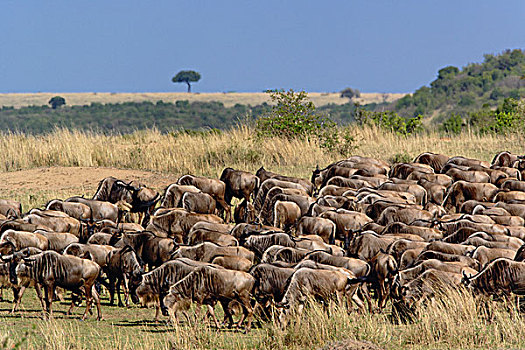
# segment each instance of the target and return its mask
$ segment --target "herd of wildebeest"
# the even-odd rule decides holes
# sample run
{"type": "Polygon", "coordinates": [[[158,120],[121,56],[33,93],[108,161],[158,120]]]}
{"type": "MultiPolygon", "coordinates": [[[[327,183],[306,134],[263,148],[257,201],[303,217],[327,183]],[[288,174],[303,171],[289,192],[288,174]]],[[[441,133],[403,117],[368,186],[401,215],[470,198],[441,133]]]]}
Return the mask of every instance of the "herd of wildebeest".
{"type": "Polygon", "coordinates": [[[52,302],[68,291],[72,294],[70,312],[86,297],[86,307],[82,319],[86,318],[94,301],[100,320],[102,316],[99,293],[108,291],[111,305],[117,290],[118,306],[129,306],[129,299],[144,306],[154,305],[156,322],[162,314],[177,323],[181,314],[191,319],[191,305],[198,317],[201,304],[207,306],[206,314],[220,327],[214,310],[217,303],[222,305],[225,324],[234,325],[234,316],[240,316],[236,326],[250,329],[254,312],[262,322],[275,316],[282,326],[299,315],[309,300],[326,306],[346,304],[350,312],[381,312],[389,299],[396,310],[412,311],[436,296],[437,290],[464,285],[475,293],[512,303],[511,296],[525,294],[525,183],[525,157],[502,151],[490,162],[457,156],[453,157],[426,152],[416,157],[413,162],[391,164],[370,157],[354,156],[314,170],[310,180],[277,174],[261,168],[255,174],[226,167],[219,179],[184,175],[160,193],[138,182],[127,182],[111,177],[103,179],[91,200],[82,196],[50,200],[43,209],[34,208],[24,213],[19,202],[0,199],[0,283],[3,288],[12,288],[14,296],[12,312],[17,312],[26,287],[35,287],[46,317],[52,317],[52,302]],[[124,293],[123,303],[120,293],[121,286],[124,293]]]}

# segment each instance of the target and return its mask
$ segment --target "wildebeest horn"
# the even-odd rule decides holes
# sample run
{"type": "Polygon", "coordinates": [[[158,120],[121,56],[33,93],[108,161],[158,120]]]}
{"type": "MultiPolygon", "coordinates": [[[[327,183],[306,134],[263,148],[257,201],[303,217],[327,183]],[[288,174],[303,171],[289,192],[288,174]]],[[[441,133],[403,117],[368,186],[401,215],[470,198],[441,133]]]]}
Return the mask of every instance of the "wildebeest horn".
{"type": "Polygon", "coordinates": [[[36,261],[34,258],[23,258],[24,262],[27,263],[33,262],[36,261]]]}
{"type": "Polygon", "coordinates": [[[462,271],[463,277],[464,278],[466,282],[470,282],[470,278],[466,273],[465,271],[462,271]]]}

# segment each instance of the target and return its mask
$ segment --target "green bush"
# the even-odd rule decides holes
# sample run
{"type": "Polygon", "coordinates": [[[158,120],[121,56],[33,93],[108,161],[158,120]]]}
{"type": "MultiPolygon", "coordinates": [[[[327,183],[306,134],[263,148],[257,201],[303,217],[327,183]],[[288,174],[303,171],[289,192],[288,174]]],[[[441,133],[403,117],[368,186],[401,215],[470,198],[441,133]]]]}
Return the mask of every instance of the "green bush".
{"type": "Polygon", "coordinates": [[[388,129],[396,133],[406,135],[422,130],[422,114],[411,118],[403,118],[393,111],[385,111],[381,112],[369,111],[359,108],[356,111],[355,120],[361,125],[375,125],[385,129],[388,129]]]}
{"type": "Polygon", "coordinates": [[[463,124],[463,120],[461,116],[457,114],[454,114],[442,124],[442,130],[448,133],[457,134],[461,133],[463,124]]]}
{"type": "Polygon", "coordinates": [[[341,130],[338,130],[336,123],[326,116],[317,112],[314,104],[309,100],[306,92],[302,91],[296,92],[291,89],[289,91],[275,90],[267,91],[270,95],[273,105],[270,113],[259,118],[256,123],[257,138],[278,137],[289,139],[313,139],[317,141],[321,147],[334,152],[344,153],[355,146],[353,136],[348,134],[341,130]]]}

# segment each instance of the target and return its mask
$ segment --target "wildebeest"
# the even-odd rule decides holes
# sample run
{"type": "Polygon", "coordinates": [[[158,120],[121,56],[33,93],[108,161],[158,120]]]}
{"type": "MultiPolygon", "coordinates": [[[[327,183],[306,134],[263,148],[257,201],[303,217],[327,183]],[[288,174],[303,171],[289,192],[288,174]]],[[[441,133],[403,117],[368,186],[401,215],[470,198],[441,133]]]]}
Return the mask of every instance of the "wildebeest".
{"type": "Polygon", "coordinates": [[[43,211],[34,209],[24,216],[23,220],[28,223],[32,224],[41,225],[48,228],[50,230],[56,232],[68,232],[80,236],[82,227],[80,221],[64,213],[59,211],[47,210],[43,211]]]}
{"type": "Polygon", "coordinates": [[[189,185],[194,186],[198,188],[203,192],[208,194],[213,197],[216,201],[217,207],[222,209],[225,214],[225,219],[228,223],[231,219],[231,208],[225,200],[226,187],[225,183],[217,179],[212,179],[204,177],[198,176],[188,175],[184,175],[178,179],[177,184],[182,185],[189,185]]]}
{"type": "Polygon", "coordinates": [[[232,198],[243,199],[249,203],[251,194],[257,192],[260,183],[260,179],[256,176],[248,172],[232,169],[234,168],[225,168],[220,176],[220,180],[226,184],[225,200],[230,206],[232,198]]]}
{"type": "Polygon", "coordinates": [[[167,208],[172,208],[181,207],[181,203],[182,197],[186,192],[191,192],[196,193],[201,191],[197,187],[190,185],[185,185],[171,184],[166,188],[161,202],[160,207],[167,208]]]}
{"type": "Polygon", "coordinates": [[[308,195],[313,195],[314,190],[314,186],[309,180],[295,177],[286,176],[270,172],[262,167],[257,170],[255,175],[259,178],[261,183],[269,179],[276,179],[282,181],[292,182],[301,185],[306,191],[308,195]]]}
{"type": "Polygon", "coordinates": [[[245,258],[237,256],[231,256],[227,255],[225,256],[217,256],[212,260],[212,264],[218,265],[231,270],[235,270],[248,272],[253,265],[253,262],[245,258]]]}
{"type": "Polygon", "coordinates": [[[48,238],[43,235],[39,233],[26,232],[24,231],[6,230],[0,237],[0,245],[4,245],[7,241],[8,242],[14,245],[15,250],[20,250],[29,247],[34,247],[38,248],[42,250],[47,250],[49,246],[48,238]]]}
{"type": "Polygon", "coordinates": [[[222,224],[223,220],[218,216],[211,214],[203,214],[191,213],[184,209],[179,209],[167,209],[163,211],[157,211],[151,218],[150,222],[146,228],[146,229],[157,233],[157,235],[162,235],[166,237],[175,238],[178,243],[183,243],[185,237],[196,223],[206,221],[211,223],[222,224]]]}
{"type": "Polygon", "coordinates": [[[216,209],[216,202],[214,198],[208,194],[203,192],[185,192],[182,197],[182,207],[190,212],[202,214],[214,214],[216,209]]]}
{"type": "Polygon", "coordinates": [[[115,245],[119,247],[123,247],[127,245],[131,246],[138,255],[150,268],[158,266],[167,261],[170,260],[171,256],[175,251],[177,249],[178,245],[173,239],[156,236],[154,233],[147,231],[141,232],[129,232],[123,233],[122,238],[115,245]]]}
{"type": "Polygon", "coordinates": [[[419,163],[428,165],[432,167],[436,173],[440,173],[442,168],[447,162],[449,159],[449,157],[445,155],[428,152],[424,152],[417,156],[413,161],[413,163],[419,163]]]}
{"type": "Polygon", "coordinates": [[[348,246],[349,242],[352,238],[352,233],[362,228],[367,223],[373,222],[373,220],[363,213],[338,209],[333,211],[332,210],[323,212],[319,217],[324,218],[331,220],[336,226],[336,238],[345,241],[345,246],[348,246]]]}
{"type": "MultiPolygon", "coordinates": [[[[15,282],[18,279],[17,274],[23,274],[43,286],[45,293],[45,305],[44,312],[52,318],[52,303],[54,296],[55,287],[61,287],[77,294],[85,293],[86,299],[86,308],[82,317],[83,321],[87,316],[94,298],[96,305],[98,314],[97,319],[101,320],[102,316],[99,297],[94,287],[95,281],[99,275],[100,269],[98,264],[90,260],[72,256],[65,256],[53,251],[46,251],[41,254],[25,259],[17,265],[15,275],[12,277],[15,282]]],[[[72,303],[68,313],[72,311],[74,304],[72,303]]]]}
{"type": "Polygon", "coordinates": [[[51,232],[43,230],[37,230],[32,233],[41,235],[47,238],[48,242],[47,249],[62,253],[61,252],[70,244],[79,242],[79,238],[71,233],[55,232],[51,232]]]}
{"type": "Polygon", "coordinates": [[[48,202],[45,206],[45,210],[50,210],[61,211],[74,218],[79,219],[89,219],[91,216],[91,209],[86,205],[82,203],[65,202],[59,199],[55,199],[48,202]]]}
{"type": "Polygon", "coordinates": [[[164,263],[151,271],[144,274],[131,274],[129,284],[131,298],[134,303],[141,302],[144,306],[154,302],[156,308],[155,321],[158,321],[161,311],[167,316],[167,311],[164,305],[164,298],[168,293],[170,286],[179,281],[190,273],[194,271],[195,268],[209,264],[185,258],[178,258],[164,263]]]}
{"type": "Polygon", "coordinates": [[[272,178],[265,181],[262,181],[254,202],[255,211],[259,212],[262,208],[266,199],[268,193],[271,189],[275,187],[279,187],[285,189],[294,189],[302,191],[305,191],[305,195],[307,194],[303,186],[297,183],[288,181],[283,181],[272,178]]]}
{"type": "Polygon", "coordinates": [[[92,199],[100,201],[105,201],[116,204],[121,201],[131,204],[131,212],[145,214],[150,214],[158,200],[160,200],[160,196],[158,192],[140,183],[133,181],[126,183],[113,177],[108,177],[100,181],[97,191],[92,199]]]}
{"type": "Polygon", "coordinates": [[[325,243],[331,244],[335,244],[336,227],[335,223],[331,220],[319,217],[309,217],[303,216],[297,224],[296,233],[298,235],[313,234],[317,235],[321,237],[325,243]]]}
{"type": "Polygon", "coordinates": [[[281,302],[276,305],[279,307],[283,307],[284,309],[280,316],[281,325],[285,326],[292,311],[300,314],[306,302],[309,297],[327,302],[334,299],[341,305],[345,296],[347,300],[351,299],[356,290],[349,283],[355,276],[348,270],[341,268],[333,271],[304,268],[300,268],[290,277],[287,288],[281,302]]]}
{"type": "Polygon", "coordinates": [[[481,293],[487,295],[494,295],[506,298],[510,305],[510,294],[525,295],[525,263],[515,261],[505,258],[498,258],[485,266],[477,275],[471,277],[464,275],[464,281],[465,285],[476,293],[481,293]]]}
{"type": "Polygon", "coordinates": [[[124,284],[125,300],[126,306],[128,306],[129,280],[134,277],[138,278],[137,276],[144,273],[142,260],[128,244],[126,246],[118,250],[114,250],[109,253],[106,258],[106,263],[103,269],[108,278],[108,287],[110,294],[110,299],[109,304],[114,305],[114,300],[115,286],[117,292],[118,302],[118,306],[123,306],[120,295],[120,287],[122,283],[124,284]]]}
{"type": "Polygon", "coordinates": [[[287,201],[281,201],[279,200],[275,202],[274,210],[274,216],[273,225],[278,228],[287,231],[294,227],[301,216],[301,209],[295,202],[287,201]]]}
{"type": "Polygon", "coordinates": [[[486,202],[491,201],[498,191],[498,188],[494,185],[487,183],[471,183],[464,181],[456,181],[449,189],[443,203],[443,207],[450,212],[459,211],[461,204],[468,200],[474,200],[486,202]]]}
{"type": "Polygon", "coordinates": [[[217,301],[222,304],[225,315],[230,321],[230,326],[233,325],[233,320],[229,305],[233,301],[237,301],[243,311],[243,315],[237,325],[239,328],[246,319],[246,325],[245,330],[249,331],[251,327],[251,321],[253,310],[250,302],[251,296],[251,292],[255,283],[255,279],[249,274],[245,272],[218,268],[213,266],[203,266],[196,269],[181,280],[170,287],[169,293],[164,300],[166,306],[172,310],[176,308],[177,304],[189,300],[196,303],[198,307],[204,304],[208,306],[208,309],[218,329],[220,327],[214,311],[214,307],[217,301]]]}
{"type": "Polygon", "coordinates": [[[269,307],[271,302],[280,302],[282,299],[286,290],[287,282],[290,277],[295,271],[293,268],[285,268],[276,266],[271,264],[262,263],[252,267],[249,273],[255,278],[255,282],[253,290],[253,295],[258,302],[265,308],[269,307]]]}
{"type": "Polygon", "coordinates": [[[65,202],[81,203],[87,205],[91,210],[91,218],[94,220],[99,220],[108,219],[114,222],[118,222],[119,215],[119,211],[118,206],[114,204],[109,202],[90,199],[85,198],[76,196],[77,197],[71,197],[65,200],[65,202]]]}
{"type": "Polygon", "coordinates": [[[88,252],[91,256],[91,260],[95,262],[102,268],[106,265],[107,261],[107,257],[109,253],[119,249],[112,246],[104,245],[86,244],[76,243],[72,243],[65,248],[63,254],[68,255],[80,257],[85,256],[88,252]]]}
{"type": "Polygon", "coordinates": [[[252,224],[258,221],[257,214],[253,205],[253,204],[243,199],[243,201],[235,207],[234,214],[234,223],[247,223],[252,224]]]}

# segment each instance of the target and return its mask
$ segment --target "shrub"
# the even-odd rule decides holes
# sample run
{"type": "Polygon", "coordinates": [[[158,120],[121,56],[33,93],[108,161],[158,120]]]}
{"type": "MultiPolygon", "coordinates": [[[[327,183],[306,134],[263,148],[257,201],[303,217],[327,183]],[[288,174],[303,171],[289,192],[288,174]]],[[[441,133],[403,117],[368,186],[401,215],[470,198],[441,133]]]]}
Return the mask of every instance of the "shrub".
{"type": "Polygon", "coordinates": [[[422,114],[411,118],[403,118],[393,111],[386,111],[382,112],[368,111],[358,107],[355,118],[360,125],[375,125],[385,129],[388,129],[396,133],[406,135],[419,131],[422,127],[422,114]]]}
{"type": "Polygon", "coordinates": [[[350,135],[346,134],[338,129],[336,123],[326,116],[317,112],[314,104],[308,100],[307,92],[303,91],[296,92],[291,89],[289,91],[275,90],[269,90],[270,98],[274,104],[270,113],[258,119],[256,123],[257,138],[278,137],[290,140],[295,139],[309,139],[316,140],[321,147],[330,151],[344,152],[353,146],[354,138],[350,135]]]}
{"type": "Polygon", "coordinates": [[[463,120],[461,116],[457,114],[454,114],[442,124],[442,128],[445,132],[450,133],[457,134],[461,133],[463,124],[463,120]]]}

